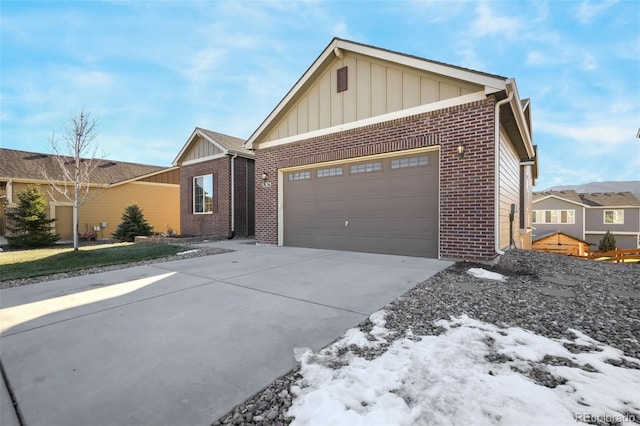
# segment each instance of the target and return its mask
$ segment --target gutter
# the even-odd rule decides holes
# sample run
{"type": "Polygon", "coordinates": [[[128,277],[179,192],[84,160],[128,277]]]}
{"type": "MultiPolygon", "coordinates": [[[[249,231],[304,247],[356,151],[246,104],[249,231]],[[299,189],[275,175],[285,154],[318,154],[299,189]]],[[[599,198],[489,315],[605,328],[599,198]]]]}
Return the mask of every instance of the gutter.
{"type": "Polygon", "coordinates": [[[235,236],[235,160],[238,156],[238,153],[235,153],[231,158],[231,174],[230,197],[230,206],[231,222],[231,226],[230,233],[228,239],[233,239],[235,236]]]}
{"type": "Polygon", "coordinates": [[[509,85],[507,85],[506,89],[508,97],[496,103],[494,116],[495,120],[494,131],[494,161],[495,174],[494,181],[494,226],[496,227],[494,231],[494,246],[495,252],[499,255],[506,254],[500,248],[500,239],[499,235],[500,229],[500,213],[499,209],[500,205],[500,107],[505,104],[510,102],[513,97],[513,91],[509,91],[509,85]]]}

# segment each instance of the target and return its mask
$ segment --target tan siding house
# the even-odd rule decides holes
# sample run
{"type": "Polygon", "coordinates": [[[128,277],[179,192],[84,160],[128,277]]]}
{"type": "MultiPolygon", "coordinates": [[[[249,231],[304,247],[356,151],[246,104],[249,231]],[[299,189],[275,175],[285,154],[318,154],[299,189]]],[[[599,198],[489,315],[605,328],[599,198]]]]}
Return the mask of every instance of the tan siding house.
{"type": "MultiPolygon", "coordinates": [[[[122,215],[128,205],[137,204],[143,211],[145,218],[153,227],[155,232],[180,234],[179,205],[179,172],[177,168],[173,168],[107,160],[98,160],[102,163],[95,169],[90,186],[100,194],[79,208],[78,232],[95,232],[98,239],[109,239],[121,221],[122,215]]],[[[46,170],[48,175],[55,177],[58,173],[58,167],[53,157],[45,154],[5,149],[0,149],[0,194],[4,207],[0,216],[0,234],[6,235],[6,211],[14,206],[17,199],[17,194],[32,184],[39,185],[47,198],[49,206],[49,217],[57,219],[55,223],[55,231],[60,234],[63,241],[73,239],[72,201],[53,191],[41,172],[46,170]]]]}
{"type": "Polygon", "coordinates": [[[247,141],[246,147],[256,152],[256,242],[261,243],[445,258],[493,259],[509,247],[531,247],[531,230],[518,212],[531,211],[531,189],[537,176],[537,166],[531,134],[529,102],[520,99],[514,80],[337,38],[331,42],[247,141]],[[517,213],[511,214],[511,204],[517,205],[517,213]]]}

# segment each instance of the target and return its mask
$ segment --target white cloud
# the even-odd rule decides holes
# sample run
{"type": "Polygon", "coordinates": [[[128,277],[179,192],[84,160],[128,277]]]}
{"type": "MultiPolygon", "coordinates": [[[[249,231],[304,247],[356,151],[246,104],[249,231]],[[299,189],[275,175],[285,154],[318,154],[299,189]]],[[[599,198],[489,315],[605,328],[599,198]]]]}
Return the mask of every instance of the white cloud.
{"type": "Polygon", "coordinates": [[[577,9],[576,16],[581,23],[586,24],[590,23],[599,15],[614,5],[619,1],[617,0],[608,0],[604,2],[598,2],[594,3],[589,1],[583,1],[577,9]]]}
{"type": "Polygon", "coordinates": [[[545,65],[553,61],[552,57],[541,51],[530,51],[527,55],[526,63],[530,65],[545,65]]]}
{"type": "Polygon", "coordinates": [[[524,30],[523,22],[518,18],[498,15],[493,11],[487,3],[479,3],[476,9],[477,16],[472,25],[470,34],[474,37],[479,37],[495,35],[514,37],[520,31],[524,30]]]}
{"type": "Polygon", "coordinates": [[[461,58],[460,65],[464,66],[468,68],[477,70],[481,70],[485,69],[484,62],[479,58],[478,53],[474,46],[469,40],[464,40],[459,43],[459,47],[456,52],[461,58]]]}
{"type": "Polygon", "coordinates": [[[592,71],[598,68],[598,64],[597,60],[592,54],[587,52],[583,56],[580,68],[584,71],[592,71]]]}
{"type": "Polygon", "coordinates": [[[537,131],[551,134],[556,138],[569,139],[580,143],[584,146],[586,143],[596,153],[602,150],[607,150],[629,141],[633,128],[623,121],[619,121],[615,119],[590,122],[569,122],[564,120],[552,122],[537,120],[535,125],[537,131]]]}
{"type": "Polygon", "coordinates": [[[467,6],[466,2],[438,1],[413,0],[402,4],[405,5],[412,16],[419,15],[421,19],[429,23],[439,23],[449,21],[461,14],[465,13],[467,6]]]}
{"type": "Polygon", "coordinates": [[[224,50],[216,48],[206,48],[195,53],[190,59],[190,63],[182,69],[182,64],[176,64],[183,75],[185,75],[191,83],[199,84],[211,78],[211,72],[222,60],[225,54],[224,50]]]}
{"type": "Polygon", "coordinates": [[[110,74],[105,72],[92,70],[71,69],[62,72],[67,73],[68,80],[75,86],[81,89],[86,89],[90,88],[99,89],[107,89],[112,86],[116,79],[110,74]]]}
{"type": "Polygon", "coordinates": [[[336,37],[344,38],[349,39],[350,37],[347,24],[344,20],[345,19],[342,19],[334,25],[332,26],[331,31],[336,37]]]}

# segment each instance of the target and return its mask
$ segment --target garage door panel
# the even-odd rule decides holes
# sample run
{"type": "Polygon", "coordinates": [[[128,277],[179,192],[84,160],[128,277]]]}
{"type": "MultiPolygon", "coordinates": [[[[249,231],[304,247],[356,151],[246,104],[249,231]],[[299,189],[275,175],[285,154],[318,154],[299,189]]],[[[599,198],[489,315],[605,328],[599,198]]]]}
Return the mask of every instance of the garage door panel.
{"type": "Polygon", "coordinates": [[[351,173],[350,164],[342,165],[343,174],[338,176],[317,177],[317,169],[309,165],[310,179],[284,182],[283,236],[285,245],[381,253],[437,257],[438,193],[438,152],[430,152],[427,165],[391,169],[391,159],[379,160],[382,165],[379,170],[371,172],[351,173]]]}
{"type": "Polygon", "coordinates": [[[385,218],[370,218],[362,217],[350,219],[347,231],[353,236],[382,235],[391,237],[400,235],[420,238],[434,234],[434,228],[426,223],[425,217],[407,217],[399,219],[385,218]]]}

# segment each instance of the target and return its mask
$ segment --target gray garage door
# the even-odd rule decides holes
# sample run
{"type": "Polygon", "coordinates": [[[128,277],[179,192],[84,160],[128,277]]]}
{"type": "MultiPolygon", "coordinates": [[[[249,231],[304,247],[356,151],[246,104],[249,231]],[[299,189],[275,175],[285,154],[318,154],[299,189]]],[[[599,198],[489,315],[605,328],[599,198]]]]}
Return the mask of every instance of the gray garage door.
{"type": "Polygon", "coordinates": [[[427,153],[371,160],[355,161],[351,163],[328,166],[306,168],[284,173],[284,228],[283,233],[284,245],[293,246],[430,257],[438,257],[438,151],[432,151],[427,153]]]}

